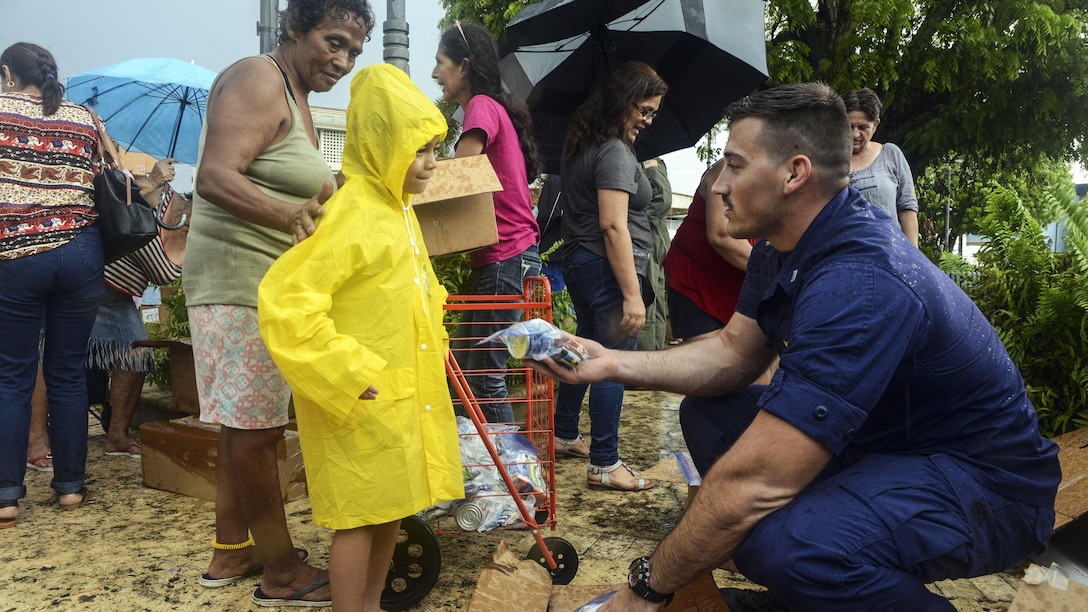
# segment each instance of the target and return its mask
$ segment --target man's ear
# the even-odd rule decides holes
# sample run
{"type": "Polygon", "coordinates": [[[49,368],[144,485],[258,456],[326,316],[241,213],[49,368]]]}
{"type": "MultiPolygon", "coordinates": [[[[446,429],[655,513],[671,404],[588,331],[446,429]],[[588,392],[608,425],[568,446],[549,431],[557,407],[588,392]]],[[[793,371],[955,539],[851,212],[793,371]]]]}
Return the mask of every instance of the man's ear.
{"type": "Polygon", "coordinates": [[[790,194],[795,192],[800,189],[812,179],[813,170],[811,161],[809,157],[805,155],[795,155],[786,162],[785,166],[789,173],[783,185],[783,194],[790,194]]]}

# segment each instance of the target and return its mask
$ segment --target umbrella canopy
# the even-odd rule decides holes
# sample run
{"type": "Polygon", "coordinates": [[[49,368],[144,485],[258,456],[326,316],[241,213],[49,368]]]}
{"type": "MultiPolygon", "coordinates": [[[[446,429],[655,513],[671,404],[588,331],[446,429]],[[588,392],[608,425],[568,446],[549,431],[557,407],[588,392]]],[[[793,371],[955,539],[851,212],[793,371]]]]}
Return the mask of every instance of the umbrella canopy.
{"type": "Polygon", "coordinates": [[[726,106],[757,88],[767,79],[763,2],[759,0],[544,0],[523,9],[500,36],[500,68],[506,88],[526,101],[532,113],[535,135],[545,159],[546,171],[557,173],[570,117],[609,69],[625,61],[636,60],[650,64],[670,86],[657,117],[635,142],[635,153],[642,160],[692,146],[722,118],[726,106]]]}
{"type": "Polygon", "coordinates": [[[93,107],[106,123],[109,134],[127,149],[142,152],[158,158],[172,157],[189,164],[196,164],[199,137],[209,89],[217,73],[201,66],[169,58],[141,58],[87,71],[68,78],[67,99],[93,107]]]}

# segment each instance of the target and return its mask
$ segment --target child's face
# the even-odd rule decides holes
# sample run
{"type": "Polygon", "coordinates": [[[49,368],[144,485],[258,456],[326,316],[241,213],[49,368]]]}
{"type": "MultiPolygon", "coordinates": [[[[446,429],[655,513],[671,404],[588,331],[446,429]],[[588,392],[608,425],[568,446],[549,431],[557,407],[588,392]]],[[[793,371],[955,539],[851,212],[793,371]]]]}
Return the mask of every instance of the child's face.
{"type": "Polygon", "coordinates": [[[408,194],[418,194],[423,192],[437,165],[435,151],[440,138],[436,136],[416,152],[415,157],[406,174],[403,186],[403,191],[408,194]]]}

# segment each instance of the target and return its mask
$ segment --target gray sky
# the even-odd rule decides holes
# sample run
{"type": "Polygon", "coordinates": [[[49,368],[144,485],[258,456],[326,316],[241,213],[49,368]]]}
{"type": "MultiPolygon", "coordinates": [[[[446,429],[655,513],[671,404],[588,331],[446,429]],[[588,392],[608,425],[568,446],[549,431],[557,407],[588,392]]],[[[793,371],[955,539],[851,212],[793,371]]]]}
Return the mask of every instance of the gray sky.
{"type": "MultiPolygon", "coordinates": [[[[256,26],[259,16],[260,0],[0,0],[0,51],[16,42],[33,42],[46,48],[55,56],[62,81],[81,72],[139,57],[167,57],[189,61],[218,72],[237,59],[260,52],[256,26]]],[[[440,90],[430,77],[439,36],[438,23],[445,13],[439,0],[405,0],[409,32],[410,73],[414,83],[432,100],[441,96],[440,90]]],[[[705,167],[691,148],[664,156],[674,192],[689,194],[693,192],[705,167]]],[[[376,19],[376,27],[356,64],[356,69],[383,61],[381,27],[386,18],[386,0],[370,0],[376,19]]],[[[351,75],[347,75],[328,93],[310,95],[310,105],[343,109],[347,107],[351,75]]]]}

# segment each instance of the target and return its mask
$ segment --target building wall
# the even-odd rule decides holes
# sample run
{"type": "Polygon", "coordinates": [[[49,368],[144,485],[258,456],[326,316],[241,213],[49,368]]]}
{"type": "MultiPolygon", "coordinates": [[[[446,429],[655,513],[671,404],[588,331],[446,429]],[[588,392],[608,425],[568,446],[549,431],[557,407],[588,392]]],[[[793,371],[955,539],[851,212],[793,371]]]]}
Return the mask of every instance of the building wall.
{"type": "Polygon", "coordinates": [[[346,111],[339,109],[334,109],[318,107],[311,107],[311,113],[318,136],[320,150],[325,160],[334,172],[340,171],[342,163],[342,155],[346,130],[346,111]]]}

